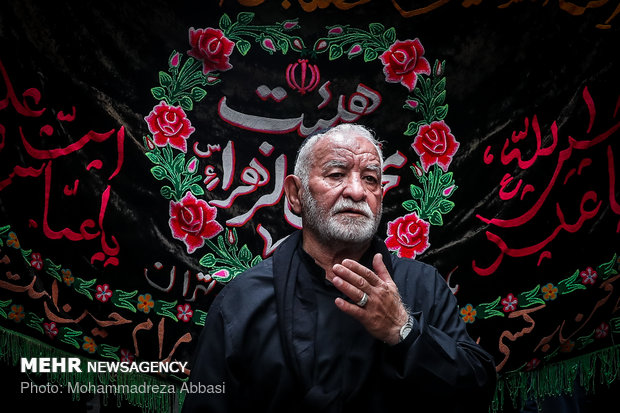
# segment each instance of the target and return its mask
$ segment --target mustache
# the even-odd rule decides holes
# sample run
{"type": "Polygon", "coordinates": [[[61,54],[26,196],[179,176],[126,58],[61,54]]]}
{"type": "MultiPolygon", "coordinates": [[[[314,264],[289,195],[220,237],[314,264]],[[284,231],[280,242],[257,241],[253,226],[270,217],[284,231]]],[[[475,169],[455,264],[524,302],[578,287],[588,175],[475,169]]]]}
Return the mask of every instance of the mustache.
{"type": "Polygon", "coordinates": [[[354,211],[362,214],[369,218],[373,217],[373,213],[369,205],[364,201],[353,201],[347,198],[342,198],[332,207],[331,212],[332,215],[342,212],[347,211],[354,211]]]}

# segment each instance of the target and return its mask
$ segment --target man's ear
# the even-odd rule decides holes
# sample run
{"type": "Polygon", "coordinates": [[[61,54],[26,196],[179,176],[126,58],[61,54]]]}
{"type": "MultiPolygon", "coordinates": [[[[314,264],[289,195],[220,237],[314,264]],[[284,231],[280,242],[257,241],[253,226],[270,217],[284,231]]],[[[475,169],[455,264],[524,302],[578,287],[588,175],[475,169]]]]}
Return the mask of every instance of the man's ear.
{"type": "Polygon", "coordinates": [[[287,201],[288,201],[292,211],[297,215],[301,215],[301,193],[302,187],[300,178],[295,175],[288,175],[284,181],[284,188],[286,196],[287,201]]]}

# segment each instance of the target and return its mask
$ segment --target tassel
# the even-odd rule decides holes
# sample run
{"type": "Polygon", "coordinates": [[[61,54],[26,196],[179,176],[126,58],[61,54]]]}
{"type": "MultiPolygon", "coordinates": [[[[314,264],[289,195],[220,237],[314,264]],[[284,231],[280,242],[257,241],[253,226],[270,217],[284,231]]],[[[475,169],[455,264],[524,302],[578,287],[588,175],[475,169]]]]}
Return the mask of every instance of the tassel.
{"type": "Polygon", "coordinates": [[[539,401],[546,398],[566,394],[572,394],[576,383],[580,384],[588,394],[594,394],[596,389],[596,377],[599,376],[599,384],[611,385],[620,376],[620,344],[576,357],[545,365],[536,370],[511,372],[499,377],[490,409],[491,413],[496,413],[502,410],[505,402],[506,392],[515,409],[522,409],[528,399],[539,401]]]}

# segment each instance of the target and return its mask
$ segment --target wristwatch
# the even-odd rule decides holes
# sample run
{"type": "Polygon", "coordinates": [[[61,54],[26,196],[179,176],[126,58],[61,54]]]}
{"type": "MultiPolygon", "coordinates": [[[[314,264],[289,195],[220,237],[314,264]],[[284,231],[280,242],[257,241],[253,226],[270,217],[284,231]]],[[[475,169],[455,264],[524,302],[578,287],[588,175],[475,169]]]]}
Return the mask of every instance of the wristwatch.
{"type": "Polygon", "coordinates": [[[399,332],[399,342],[400,342],[404,341],[411,331],[414,323],[414,319],[410,314],[407,321],[407,322],[402,326],[399,332]]]}

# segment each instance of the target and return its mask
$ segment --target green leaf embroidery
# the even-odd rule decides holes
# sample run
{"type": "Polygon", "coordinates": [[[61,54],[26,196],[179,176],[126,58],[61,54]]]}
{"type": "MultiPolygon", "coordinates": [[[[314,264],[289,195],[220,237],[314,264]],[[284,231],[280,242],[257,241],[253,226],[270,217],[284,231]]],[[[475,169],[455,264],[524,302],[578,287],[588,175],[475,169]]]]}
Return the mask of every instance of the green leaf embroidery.
{"type": "Polygon", "coordinates": [[[606,279],[613,275],[619,274],[615,267],[617,260],[617,254],[614,254],[611,260],[601,264],[597,268],[597,272],[601,277],[602,279],[606,279]]]}
{"type": "Polygon", "coordinates": [[[559,294],[565,294],[570,293],[576,290],[584,289],[588,288],[580,283],[576,282],[579,276],[579,270],[576,270],[574,274],[570,277],[566,279],[561,281],[557,285],[559,294]]]}
{"type": "Polygon", "coordinates": [[[64,343],[72,346],[76,348],[76,349],[80,349],[80,344],[75,338],[81,336],[83,334],[79,331],[73,330],[67,327],[60,327],[58,336],[60,337],[60,341],[64,343]]]}
{"type": "Polygon", "coordinates": [[[102,357],[113,359],[117,361],[121,360],[120,359],[116,353],[117,353],[120,347],[114,347],[107,344],[101,344],[97,346],[97,354],[101,356],[102,357]]]}
{"type": "Polygon", "coordinates": [[[189,111],[193,110],[193,103],[192,99],[189,96],[185,95],[187,96],[182,96],[179,100],[180,105],[184,110],[189,111]]]}
{"type": "Polygon", "coordinates": [[[444,214],[448,213],[454,208],[455,204],[454,202],[445,199],[440,201],[439,206],[439,213],[444,214]]]}
{"type": "Polygon", "coordinates": [[[151,90],[151,92],[154,98],[158,100],[162,100],[166,101],[166,93],[164,88],[160,87],[153,87],[151,90]]]}
{"type": "Polygon", "coordinates": [[[370,24],[369,25],[370,33],[374,35],[380,35],[385,31],[385,27],[383,24],[379,23],[372,23],[370,24]]]}
{"type": "Polygon", "coordinates": [[[238,14],[237,18],[237,22],[243,24],[247,24],[251,23],[253,19],[255,14],[251,12],[242,12],[238,14]]]}
{"type": "Polygon", "coordinates": [[[159,74],[159,81],[162,87],[168,87],[172,85],[173,81],[172,77],[167,73],[163,71],[160,71],[159,74]]]}
{"type": "Polygon", "coordinates": [[[369,62],[375,60],[379,55],[379,53],[375,50],[371,48],[367,48],[364,52],[364,57],[363,57],[365,62],[369,62]]]}
{"type": "Polygon", "coordinates": [[[336,44],[333,45],[329,47],[329,60],[335,60],[339,58],[339,57],[343,55],[343,51],[342,47],[336,44]]]}
{"type": "Polygon", "coordinates": [[[199,261],[200,265],[205,267],[210,268],[214,267],[216,263],[216,259],[214,254],[212,253],[208,253],[202,257],[199,261]]]}
{"type": "Polygon", "coordinates": [[[200,186],[196,184],[192,184],[190,187],[190,191],[196,196],[199,196],[204,194],[204,189],[200,186]]]}
{"type": "Polygon", "coordinates": [[[8,317],[8,315],[5,309],[9,307],[11,305],[12,301],[11,299],[4,301],[0,301],[0,316],[5,319],[9,318],[8,317]]]}
{"type": "Polygon", "coordinates": [[[96,279],[89,280],[87,281],[77,277],[76,276],[73,286],[76,292],[80,293],[92,300],[93,299],[91,294],[89,290],[96,282],[96,279]]]}
{"type": "Polygon", "coordinates": [[[495,309],[498,307],[501,299],[499,296],[496,300],[490,303],[484,303],[479,305],[475,307],[477,312],[477,319],[485,319],[490,318],[496,316],[504,317],[504,313],[495,309]]]}
{"type": "Polygon", "coordinates": [[[115,290],[111,298],[111,301],[115,306],[127,309],[135,313],[136,313],[136,308],[134,304],[130,301],[137,293],[137,289],[131,292],[127,292],[120,290],[115,290]]]}
{"type": "Polygon", "coordinates": [[[202,326],[204,326],[206,321],[207,314],[208,313],[201,310],[195,309],[193,312],[192,321],[196,324],[202,326]]]}
{"type": "Polygon", "coordinates": [[[237,51],[238,50],[242,56],[244,56],[248,53],[251,48],[251,46],[250,42],[244,39],[241,39],[236,42],[237,51]]]}
{"type": "Polygon", "coordinates": [[[207,94],[206,90],[203,89],[199,87],[193,87],[191,91],[191,97],[193,101],[198,102],[202,100],[207,94]]]}
{"type": "Polygon", "coordinates": [[[405,132],[404,131],[404,135],[408,136],[412,136],[417,135],[420,125],[420,123],[416,122],[410,122],[405,132]]]}
{"type": "Polygon", "coordinates": [[[231,27],[232,23],[231,19],[230,18],[227,14],[223,14],[220,19],[219,22],[219,23],[220,30],[221,28],[224,33],[231,27]]]}
{"type": "Polygon", "coordinates": [[[410,191],[413,198],[413,199],[420,200],[422,199],[424,195],[424,191],[418,186],[412,184],[411,186],[410,184],[410,191]]]}
{"type": "Polygon", "coordinates": [[[157,180],[163,180],[167,178],[168,176],[167,171],[161,166],[154,166],[150,171],[157,180]]]}
{"type": "Polygon", "coordinates": [[[175,196],[174,195],[172,188],[168,186],[163,186],[160,190],[160,194],[166,199],[171,199],[175,196]]]}
{"type": "Polygon", "coordinates": [[[518,302],[520,307],[525,308],[535,305],[540,304],[545,304],[545,301],[539,297],[540,293],[540,285],[538,285],[531,290],[523,293],[522,293],[517,296],[518,302]]]}
{"type": "Polygon", "coordinates": [[[396,41],[396,33],[395,28],[392,27],[384,32],[383,34],[383,38],[385,39],[387,43],[392,44],[396,41]]]}
{"type": "Polygon", "coordinates": [[[407,200],[402,203],[402,206],[409,212],[414,212],[414,211],[418,213],[420,212],[420,208],[416,200],[407,200]]]}
{"type": "Polygon", "coordinates": [[[429,222],[433,225],[435,225],[439,226],[443,225],[443,219],[441,214],[439,210],[434,210],[429,218],[429,222]]]}
{"type": "Polygon", "coordinates": [[[178,319],[175,314],[169,310],[177,305],[177,301],[172,302],[168,302],[160,300],[157,300],[155,303],[154,310],[157,315],[159,315],[170,318],[178,322],[178,319]]]}

